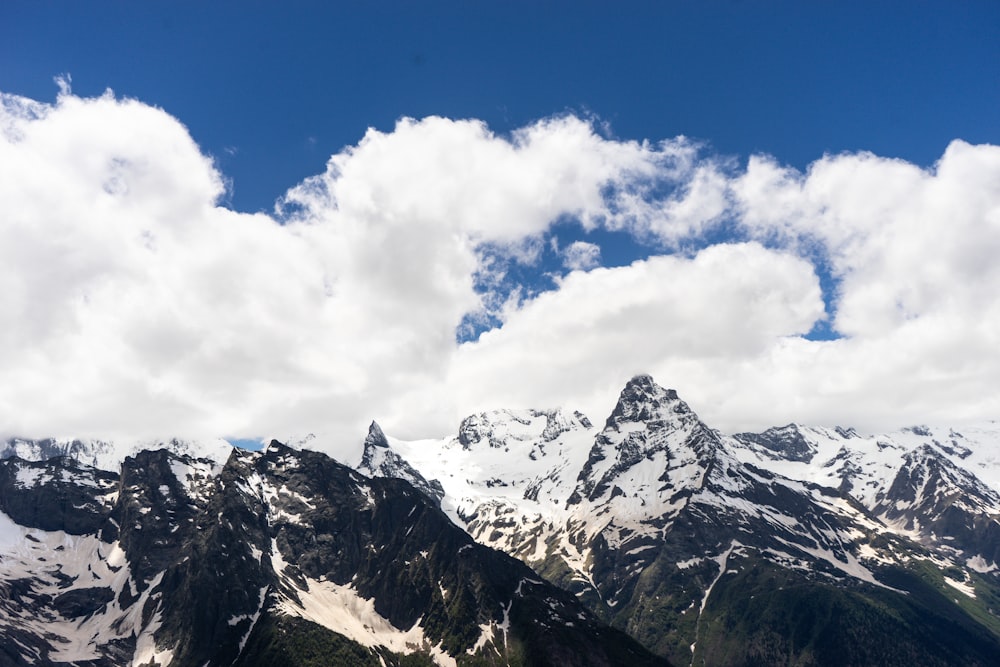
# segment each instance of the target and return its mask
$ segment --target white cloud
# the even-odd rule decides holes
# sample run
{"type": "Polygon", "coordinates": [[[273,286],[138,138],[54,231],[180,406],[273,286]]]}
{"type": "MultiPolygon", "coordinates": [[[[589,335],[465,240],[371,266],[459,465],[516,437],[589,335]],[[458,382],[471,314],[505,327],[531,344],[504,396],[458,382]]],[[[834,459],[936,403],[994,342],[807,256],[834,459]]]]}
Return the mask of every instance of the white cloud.
{"type": "Polygon", "coordinates": [[[993,350],[1000,335],[1000,262],[1000,148],[953,142],[932,170],[864,153],[823,157],[803,175],[764,158],[752,158],[745,173],[732,184],[740,218],[755,235],[783,238],[795,248],[819,248],[839,280],[834,327],[848,338],[834,343],[819,344],[800,341],[776,349],[769,365],[755,364],[750,371],[770,379],[772,396],[786,393],[803,418],[826,421],[836,420],[878,426],[889,422],[996,417],[1000,412],[1000,393],[996,389],[1000,368],[993,350]]]}
{"type": "Polygon", "coordinates": [[[321,274],[302,258],[309,253],[304,243],[266,217],[236,214],[215,205],[223,191],[222,180],[180,124],[163,112],[133,101],[118,101],[109,96],[86,101],[63,94],[56,106],[23,115],[17,102],[3,105],[7,141],[0,143],[0,200],[4,213],[0,228],[0,291],[3,295],[3,325],[0,329],[0,359],[6,374],[0,393],[2,430],[26,433],[155,433],[239,429],[249,420],[240,408],[282,396],[273,390],[286,378],[307,387],[311,367],[286,347],[307,313],[321,305],[321,274]]]}
{"type": "Polygon", "coordinates": [[[570,270],[588,270],[600,265],[600,256],[601,250],[599,245],[583,241],[575,241],[562,250],[563,262],[563,266],[570,270]]]}
{"type": "MultiPolygon", "coordinates": [[[[951,144],[934,170],[922,170],[908,163],[864,154],[826,157],[813,164],[806,175],[778,167],[770,160],[752,159],[746,172],[734,185],[744,221],[757,233],[812,240],[824,250],[841,285],[835,324],[839,331],[849,336],[875,336],[892,332],[911,319],[952,308],[976,310],[993,301],[990,295],[1000,283],[1000,187],[1000,147],[974,146],[958,141],[951,144]]],[[[953,313],[963,320],[971,313],[953,313]]]]}
{"type": "Polygon", "coordinates": [[[734,365],[767,352],[777,339],[807,332],[824,312],[818,282],[811,265],[792,255],[768,250],[757,244],[711,246],[690,260],[674,256],[659,256],[624,267],[570,273],[554,291],[548,292],[510,313],[502,328],[482,334],[478,342],[463,344],[452,366],[448,385],[463,387],[463,398],[481,408],[496,403],[524,406],[557,404],[562,401],[590,410],[594,419],[605,417],[626,379],[639,372],[651,372],[665,383],[678,383],[672,367],[697,361],[734,365]]]}
{"type": "Polygon", "coordinates": [[[677,389],[714,425],[733,429],[799,420],[896,426],[904,421],[997,416],[1000,268],[1000,148],[955,142],[932,170],[865,154],[824,157],[803,174],[755,156],[744,170],[702,154],[684,138],[654,144],[609,140],[574,116],[547,119],[502,138],[477,121],[403,119],[392,132],[369,131],[358,144],[332,157],[325,172],[292,188],[276,216],[236,213],[221,205],[225,181],[178,121],[159,109],[111,96],[81,100],[64,91],[51,107],[8,95],[0,98],[0,290],[0,431],[30,435],[257,435],[321,430],[354,441],[373,417],[405,437],[439,433],[476,408],[516,404],[584,406],[600,421],[623,382],[634,372],[648,372],[677,389]],[[655,256],[627,267],[598,268],[599,247],[581,240],[563,250],[569,273],[552,290],[526,300],[476,292],[504,275],[504,261],[536,263],[552,222],[576,217],[585,228],[621,229],[666,249],[697,239],[725,219],[763,242],[711,246],[692,256],[655,256]],[[822,343],[801,338],[825,313],[811,257],[823,256],[840,282],[832,323],[847,338],[822,343]],[[455,342],[456,327],[488,309],[503,325],[462,346],[455,342]]]}
{"type": "Polygon", "coordinates": [[[286,198],[283,225],[268,216],[234,213],[220,205],[224,180],[178,121],[162,111],[132,100],[76,98],[64,90],[52,107],[13,96],[3,96],[0,153],[0,289],[3,295],[0,359],[6,372],[0,395],[0,430],[25,434],[248,434],[335,426],[346,432],[381,414],[381,402],[411,387],[438,384],[456,349],[455,331],[465,315],[483,306],[473,280],[483,268],[482,246],[529,263],[549,222],[572,215],[588,226],[615,216],[602,192],[612,184],[653,177],[687,151],[687,147],[610,141],[597,136],[589,124],[572,117],[549,119],[501,139],[477,121],[403,120],[392,134],[371,130],[358,145],[330,158],[328,171],[292,189],[286,198]]]}

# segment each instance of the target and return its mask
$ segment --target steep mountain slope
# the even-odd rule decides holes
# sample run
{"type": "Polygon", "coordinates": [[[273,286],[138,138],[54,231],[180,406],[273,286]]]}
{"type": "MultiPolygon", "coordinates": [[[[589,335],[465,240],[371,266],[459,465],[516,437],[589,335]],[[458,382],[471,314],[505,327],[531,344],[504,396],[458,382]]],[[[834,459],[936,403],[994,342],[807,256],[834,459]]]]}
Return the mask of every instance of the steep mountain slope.
{"type": "Polygon", "coordinates": [[[442,441],[405,442],[383,436],[378,446],[369,434],[359,469],[367,475],[405,478],[419,488],[424,483],[439,485],[444,494],[440,501],[442,509],[481,543],[498,548],[528,561],[536,560],[544,551],[544,542],[554,529],[550,521],[552,511],[563,504],[575,486],[577,473],[586,460],[587,449],[593,437],[591,422],[582,414],[557,411],[501,410],[470,416],[461,423],[458,436],[442,441]],[[391,466],[380,463],[391,459],[391,466]]]}
{"type": "Polygon", "coordinates": [[[639,375],[627,383],[606,421],[596,428],[583,414],[556,410],[496,410],[467,417],[451,439],[404,442],[371,424],[355,471],[320,454],[273,443],[263,452],[234,451],[224,440],[209,443],[211,458],[199,459],[183,453],[198,444],[172,441],[166,449],[125,455],[127,447],[92,441],[8,441],[6,446],[26,456],[0,461],[0,637],[0,666],[30,664],[303,665],[664,664],[747,665],[995,665],[1000,657],[1000,424],[955,430],[920,426],[870,437],[848,429],[789,426],[727,436],[712,429],[673,391],[639,375]],[[61,456],[47,461],[25,461],[55,452],[61,456]]]}
{"type": "Polygon", "coordinates": [[[863,437],[852,431],[813,428],[791,425],[759,434],[738,434],[729,441],[732,450],[741,460],[787,476],[835,486],[856,499],[895,532],[907,536],[936,551],[941,551],[984,573],[996,570],[1000,557],[1000,480],[997,457],[1000,453],[1000,425],[975,429],[975,440],[950,429],[933,429],[923,426],[913,427],[894,433],[863,437]],[[796,440],[808,455],[788,456],[786,449],[776,445],[775,434],[780,432],[785,441],[796,440]]]}
{"type": "Polygon", "coordinates": [[[544,417],[563,413],[496,411],[463,421],[458,437],[439,442],[406,443],[385,438],[387,447],[424,479],[439,479],[445,492],[441,506],[477,540],[516,555],[549,580],[572,591],[596,613],[678,664],[905,664],[919,654],[923,664],[992,664],[1000,654],[1000,624],[995,613],[998,588],[987,547],[960,553],[940,539],[918,543],[919,531],[905,525],[905,511],[924,512],[929,505],[892,486],[897,475],[923,480],[918,495],[948,506],[932,529],[965,532],[965,541],[991,543],[997,501],[988,486],[939,462],[928,469],[927,456],[898,443],[889,447],[829,452],[835,442],[857,437],[852,432],[823,432],[823,441],[790,427],[728,438],[707,427],[673,391],[662,389],[646,375],[629,381],[601,431],[582,419],[544,417]],[[889,634],[899,649],[888,655],[882,650],[889,634]],[[962,502],[954,501],[953,487],[971,490],[962,502]],[[842,662],[844,640],[853,642],[850,660],[842,662]]]}
{"type": "Polygon", "coordinates": [[[262,453],[233,450],[224,465],[163,450],[142,452],[125,460],[119,475],[79,464],[65,457],[37,463],[14,458],[0,462],[0,635],[0,665],[76,663],[90,665],[199,665],[331,664],[518,664],[645,665],[664,664],[622,633],[604,626],[572,596],[544,582],[517,560],[477,544],[446,517],[431,500],[403,480],[369,479],[319,453],[294,450],[274,442],[262,453]]]}

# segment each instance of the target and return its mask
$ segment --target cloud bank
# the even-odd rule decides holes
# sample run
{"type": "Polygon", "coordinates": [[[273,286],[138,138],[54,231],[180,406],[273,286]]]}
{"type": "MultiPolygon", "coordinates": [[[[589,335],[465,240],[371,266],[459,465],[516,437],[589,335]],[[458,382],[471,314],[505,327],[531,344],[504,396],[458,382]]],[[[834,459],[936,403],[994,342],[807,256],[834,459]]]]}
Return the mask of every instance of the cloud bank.
{"type": "Polygon", "coordinates": [[[601,421],[627,377],[645,371],[678,390],[710,424],[733,431],[795,421],[886,429],[921,420],[951,423],[1000,417],[1000,262],[1000,147],[953,142],[931,169],[865,153],[821,157],[802,173],[759,155],[742,164],[709,155],[684,137],[653,143],[611,139],[573,115],[547,119],[500,137],[479,121],[401,119],[392,132],[373,131],[329,159],[326,171],[290,188],[272,214],[236,212],[223,205],[226,181],[180,122],[162,110],[111,95],[83,100],[64,90],[53,105],[0,94],[0,402],[0,432],[28,436],[253,436],[315,432],[358,441],[372,417],[403,438],[444,434],[471,411],[493,407],[567,405],[601,421]],[[587,235],[597,230],[628,233],[649,255],[625,266],[601,267],[602,247],[587,235]],[[510,286],[512,277],[538,268],[547,243],[558,250],[561,266],[549,288],[510,286]],[[459,343],[455,333],[470,322],[492,323],[480,336],[459,343]],[[812,341],[806,335],[823,321],[840,337],[812,341]],[[560,247],[555,229],[576,234],[560,247]],[[821,278],[835,286],[823,297],[821,278]]]}

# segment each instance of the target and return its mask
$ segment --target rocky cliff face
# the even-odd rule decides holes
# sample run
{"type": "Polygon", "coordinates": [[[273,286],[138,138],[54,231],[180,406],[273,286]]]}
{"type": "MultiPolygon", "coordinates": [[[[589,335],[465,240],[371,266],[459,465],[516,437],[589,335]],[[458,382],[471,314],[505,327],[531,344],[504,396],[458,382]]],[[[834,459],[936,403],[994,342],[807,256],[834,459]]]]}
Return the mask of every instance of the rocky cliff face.
{"type": "Polygon", "coordinates": [[[901,466],[889,485],[879,495],[872,511],[888,524],[915,535],[923,543],[934,546],[946,546],[970,560],[975,559],[985,563],[1000,564],[1000,494],[950,460],[940,445],[924,444],[904,454],[901,466]]]}
{"type": "Polygon", "coordinates": [[[375,477],[404,479],[426,495],[439,503],[444,495],[444,490],[439,481],[435,479],[428,481],[419,472],[397,453],[391,449],[387,439],[380,426],[373,421],[365,440],[361,463],[359,469],[375,477]]]}
{"type": "Polygon", "coordinates": [[[13,458],[0,463],[0,619],[0,663],[299,665],[316,659],[326,664],[567,664],[846,665],[994,665],[1000,655],[1000,461],[1000,425],[955,430],[921,426],[869,436],[850,429],[791,425],[729,436],[710,428],[677,393],[639,375],[627,383],[602,426],[564,410],[498,410],[471,415],[445,440],[408,442],[389,437],[373,422],[356,471],[319,454],[273,443],[262,453],[229,450],[225,461],[197,459],[175,449],[137,453],[112,474],[79,463],[86,451],[40,463],[13,458]]]}
{"type": "Polygon", "coordinates": [[[522,563],[476,543],[445,516],[433,500],[400,479],[370,479],[320,453],[293,450],[274,441],[263,453],[233,451],[224,465],[162,450],[142,452],[127,459],[118,475],[59,459],[33,464],[13,457],[0,463],[0,631],[3,635],[0,664],[173,665],[222,665],[307,664],[319,651],[323,664],[516,664],[645,665],[664,664],[621,632],[608,628],[572,596],[541,580],[522,563]]]}
{"type": "Polygon", "coordinates": [[[846,650],[848,664],[909,664],[917,655],[921,664],[990,664],[1000,652],[1000,621],[991,600],[999,600],[993,537],[998,500],[991,488],[936,447],[937,458],[907,439],[864,438],[849,429],[811,429],[790,425],[755,434],[725,436],[708,427],[674,391],[660,387],[647,375],[630,380],[600,431],[580,420],[554,438],[544,436],[545,423],[536,415],[499,411],[475,416],[463,422],[458,436],[433,446],[425,441],[417,448],[395,440],[391,447],[424,476],[443,479],[442,507],[477,540],[516,555],[546,579],[576,594],[593,612],[678,664],[838,664],[846,650]],[[477,454],[468,465],[448,465],[470,448],[477,454]],[[504,451],[502,462],[489,457],[498,447],[504,451]],[[883,650],[890,635],[896,649],[883,650]]]}

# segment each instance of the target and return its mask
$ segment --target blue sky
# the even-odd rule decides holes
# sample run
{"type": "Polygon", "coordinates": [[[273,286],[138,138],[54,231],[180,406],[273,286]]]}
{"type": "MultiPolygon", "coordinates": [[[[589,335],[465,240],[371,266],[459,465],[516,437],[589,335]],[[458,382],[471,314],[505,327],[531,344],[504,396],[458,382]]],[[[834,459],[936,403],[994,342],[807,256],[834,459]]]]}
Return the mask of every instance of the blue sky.
{"type": "Polygon", "coordinates": [[[49,101],[56,95],[52,77],[69,72],[77,95],[96,95],[107,89],[161,107],[184,122],[203,149],[213,155],[233,184],[232,205],[244,212],[270,208],[291,184],[320,171],[329,155],[359,140],[368,126],[389,131],[400,116],[480,118],[501,134],[548,115],[566,112],[594,114],[618,137],[657,140],[681,134],[709,143],[715,152],[741,159],[760,151],[801,169],[824,153],[865,150],[930,166],[956,136],[976,144],[1000,137],[1000,7],[994,2],[583,2],[299,2],[5,3],[0,10],[0,81],[5,91],[49,101]]]}
{"type": "MultiPolygon", "coordinates": [[[[284,286],[289,292],[320,281],[338,311],[393,335],[354,330],[335,316],[312,332],[308,312],[256,292],[246,313],[232,304],[264,278],[241,273],[268,261],[253,249],[285,244],[229,230],[205,239],[165,228],[153,203],[130,203],[130,215],[151,220],[146,238],[172,238],[192,251],[163,265],[176,266],[204,253],[203,265],[234,266],[218,303],[191,303],[204,284],[175,282],[151,263],[138,283],[134,266],[79,287],[94,276],[108,236],[95,241],[55,213],[8,223],[8,253],[79,268],[54,278],[9,270],[9,284],[30,287],[9,297],[8,317],[39,322],[4,343],[40,394],[6,398],[8,430],[139,433],[137,423],[117,417],[115,396],[144,396],[134,410],[162,431],[181,418],[214,435],[257,437],[298,427],[348,433],[375,416],[411,435],[440,430],[467,411],[520,401],[602,406],[632,372],[653,372],[726,428],[802,420],[897,426],[937,405],[940,419],[988,418],[1000,410],[991,375],[967,350],[989,349],[991,308],[988,270],[964,274],[993,243],[993,190],[964,174],[992,174],[992,145],[1000,142],[1000,5],[994,2],[732,2],[123,3],[15,2],[0,5],[0,92],[66,112],[93,141],[59,158],[43,142],[6,154],[9,168],[27,180],[10,186],[9,211],[32,189],[25,164],[48,164],[40,173],[61,173],[85,152],[117,165],[112,188],[134,186],[132,165],[161,160],[170,179],[180,178],[163,155],[183,144],[189,172],[201,154],[211,160],[210,173],[170,185],[180,193],[206,193],[211,220],[232,211],[251,228],[258,212],[297,238],[325,223],[333,227],[328,254],[306,257],[287,247],[289,267],[321,273],[284,286]],[[494,202],[495,223],[427,221],[437,215],[479,216],[461,197],[490,194],[489,174],[504,197],[526,192],[514,173],[498,168],[459,192],[428,192],[426,212],[407,204],[409,194],[378,178],[403,161],[407,183],[440,168],[430,183],[458,182],[443,145],[463,146],[486,161],[512,145],[524,155],[516,170],[551,169],[603,193],[604,202],[554,205],[533,224],[508,221],[507,201],[494,202]],[[100,297],[120,305],[124,295],[180,321],[233,308],[229,323],[215,321],[205,333],[160,328],[157,337],[119,313],[99,314],[100,297]],[[574,352],[542,378],[526,371],[516,382],[503,370],[540,363],[516,333],[530,324],[574,337],[574,352]],[[161,127],[166,147],[122,161],[113,123],[145,137],[161,126],[128,100],[184,125],[161,127]],[[645,296],[615,315],[582,305],[580,319],[548,321],[575,296],[584,305],[620,283],[645,296]],[[72,367],[53,348],[82,364],[109,335],[118,347],[57,399],[38,397],[72,367]],[[581,140],[580,165],[594,157],[593,183],[572,169],[573,154],[524,150],[531,129],[542,137],[581,140]],[[313,355],[280,369],[255,361],[296,345],[313,355]],[[342,203],[373,192],[389,203],[369,219],[342,203]],[[343,268],[373,248],[385,248],[386,270],[343,268]],[[306,333],[249,339],[247,327],[269,331],[283,317],[306,333]],[[185,365],[163,361],[194,340],[211,341],[185,365]],[[657,282],[681,278],[697,284],[675,296],[657,282]],[[48,406],[35,417],[15,418],[29,399],[48,406]],[[615,344],[651,351],[614,361],[615,344]],[[63,103],[98,99],[109,88],[114,96],[107,107],[63,103]],[[893,357],[885,349],[906,353],[875,373],[871,360],[893,357]],[[80,405],[80,415],[52,418],[67,401],[80,405]],[[948,339],[952,329],[976,329],[976,340],[948,339]],[[926,392],[894,391],[905,375],[926,392]],[[419,120],[431,116],[472,123],[436,126],[419,120]],[[34,229],[44,241],[26,242],[14,229],[34,229]],[[607,357],[592,374],[578,370],[596,356],[607,357]],[[962,234],[969,246],[947,250],[952,233],[962,234]],[[985,285],[983,293],[957,293],[969,281],[985,285]],[[70,93],[59,96],[58,76],[68,77],[70,93]],[[337,343],[314,343],[328,327],[337,343]],[[661,328],[693,332],[673,341],[661,328]],[[409,134],[396,123],[402,118],[417,119],[409,134]],[[632,329],[634,337],[620,340],[615,326],[632,329]],[[326,167],[332,155],[339,166],[349,178],[326,167]]],[[[46,196],[98,216],[98,201],[53,181],[46,196]]],[[[7,105],[13,123],[30,122],[22,106],[7,105]]],[[[572,341],[563,340],[540,358],[558,356],[572,341]]],[[[535,220],[520,203],[508,214],[535,220]]]]}

